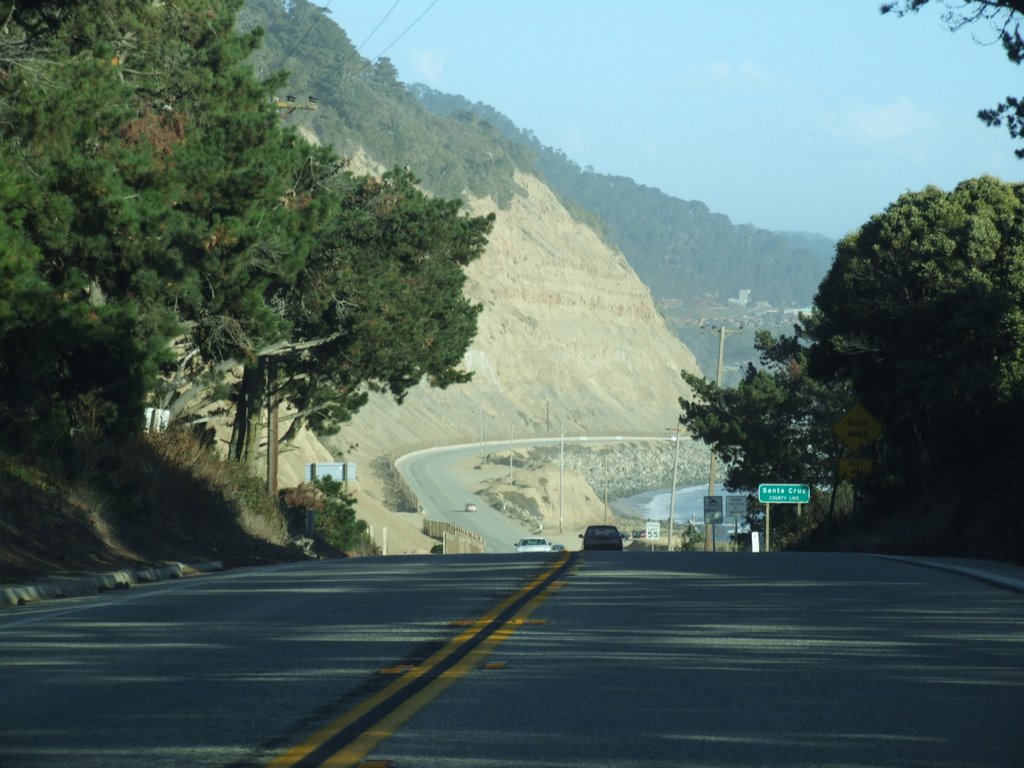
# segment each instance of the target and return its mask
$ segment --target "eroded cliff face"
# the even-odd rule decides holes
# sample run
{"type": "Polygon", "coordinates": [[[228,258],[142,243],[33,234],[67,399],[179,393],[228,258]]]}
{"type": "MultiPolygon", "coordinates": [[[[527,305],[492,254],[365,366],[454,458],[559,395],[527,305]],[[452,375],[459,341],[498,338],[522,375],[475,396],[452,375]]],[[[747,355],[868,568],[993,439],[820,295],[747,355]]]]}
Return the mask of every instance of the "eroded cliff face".
{"type": "Polygon", "coordinates": [[[524,175],[516,179],[526,194],[514,200],[509,210],[497,210],[490,200],[470,202],[472,214],[496,213],[497,220],[484,256],[468,268],[467,296],[483,305],[478,334],[462,362],[474,380],[442,391],[419,385],[400,407],[387,397],[376,395],[330,445],[334,453],[358,457],[425,443],[470,442],[539,435],[574,434],[661,434],[676,423],[679,397],[686,393],[679,371],[698,371],[693,355],[669,330],[655,308],[649,290],[637,278],[622,255],[603,244],[592,230],[572,219],[548,188],[534,177],[524,175]]]}

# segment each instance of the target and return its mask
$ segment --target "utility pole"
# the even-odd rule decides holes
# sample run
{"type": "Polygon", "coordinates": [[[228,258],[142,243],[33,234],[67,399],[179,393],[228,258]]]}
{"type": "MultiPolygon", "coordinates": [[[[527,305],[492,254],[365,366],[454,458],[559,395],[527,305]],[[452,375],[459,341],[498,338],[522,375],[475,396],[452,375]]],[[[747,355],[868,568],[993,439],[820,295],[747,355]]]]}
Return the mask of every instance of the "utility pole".
{"type": "Polygon", "coordinates": [[[296,110],[312,110],[314,111],[318,109],[318,100],[312,96],[308,96],[308,101],[304,104],[299,104],[294,96],[288,95],[285,99],[277,98],[274,99],[274,104],[279,111],[282,120],[286,117],[290,115],[296,110]]]}
{"type": "Polygon", "coordinates": [[[604,524],[607,524],[608,514],[608,479],[607,456],[607,452],[603,452],[603,467],[604,489],[604,524]]]}
{"type": "MultiPolygon", "coordinates": [[[[743,329],[742,324],[739,328],[731,329],[721,326],[712,326],[706,329],[702,322],[701,330],[707,330],[719,334],[719,346],[716,379],[716,385],[721,389],[723,376],[724,358],[725,340],[728,335],[741,332],[743,329]]],[[[713,449],[710,456],[709,479],[709,485],[708,496],[715,496],[716,471],[716,455],[713,449]]]]}

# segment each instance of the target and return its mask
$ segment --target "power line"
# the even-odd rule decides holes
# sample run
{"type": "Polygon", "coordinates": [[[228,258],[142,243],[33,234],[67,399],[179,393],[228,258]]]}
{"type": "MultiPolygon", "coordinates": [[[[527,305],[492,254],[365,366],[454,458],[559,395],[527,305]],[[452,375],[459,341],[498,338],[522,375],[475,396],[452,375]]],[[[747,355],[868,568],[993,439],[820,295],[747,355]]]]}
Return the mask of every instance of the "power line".
{"type": "Polygon", "coordinates": [[[356,47],[356,51],[360,50],[373,36],[387,20],[395,9],[400,4],[401,0],[397,0],[391,8],[363,41],[360,45],[356,47]]]}
{"type": "MultiPolygon", "coordinates": [[[[429,13],[439,0],[433,0],[421,14],[393,40],[383,49],[379,52],[377,56],[352,73],[352,76],[358,75],[393,47],[429,13]]],[[[351,60],[358,55],[359,50],[372,38],[388,19],[402,0],[397,0],[368,35],[359,45],[354,47],[352,53],[334,69],[333,73],[342,72],[351,60]]],[[[292,47],[284,57],[285,60],[294,52],[310,33],[323,14],[320,15],[292,47]]],[[[326,12],[333,0],[330,0],[324,10],[326,12]]],[[[325,75],[325,80],[330,77],[331,71],[325,75]]]]}
{"type": "MultiPolygon", "coordinates": [[[[417,25],[438,2],[440,0],[433,0],[429,6],[404,30],[390,43],[383,49],[382,49],[374,59],[368,59],[366,63],[352,74],[353,77],[358,75],[370,66],[373,62],[377,60],[382,56],[396,44],[412,29],[417,25]]],[[[351,57],[351,55],[338,69],[342,69],[351,57]]]]}
{"type": "Polygon", "coordinates": [[[397,0],[380,21],[363,41],[358,46],[354,47],[352,53],[339,65],[338,70],[343,70],[353,58],[357,55],[359,51],[373,36],[387,20],[395,9],[400,4],[401,0],[397,0]]]}
{"type": "Polygon", "coordinates": [[[440,0],[433,0],[433,1],[420,16],[415,19],[402,33],[377,55],[376,59],[378,59],[405,36],[410,30],[418,24],[437,3],[440,0]]]}

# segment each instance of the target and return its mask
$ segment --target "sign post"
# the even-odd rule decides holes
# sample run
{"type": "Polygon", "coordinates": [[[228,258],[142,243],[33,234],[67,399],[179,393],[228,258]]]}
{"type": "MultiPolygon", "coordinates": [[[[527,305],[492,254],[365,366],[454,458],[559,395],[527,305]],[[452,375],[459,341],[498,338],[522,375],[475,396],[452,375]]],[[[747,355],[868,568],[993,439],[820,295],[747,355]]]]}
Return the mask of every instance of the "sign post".
{"type": "Polygon", "coordinates": [[[770,511],[772,503],[793,504],[804,504],[810,501],[810,489],[808,485],[788,483],[772,483],[770,484],[760,484],[758,488],[758,502],[765,504],[765,552],[770,551],[770,511]]]}
{"type": "Polygon", "coordinates": [[[705,523],[719,523],[723,522],[723,496],[705,496],[703,504],[704,516],[705,523]]]}
{"type": "Polygon", "coordinates": [[[771,503],[802,504],[810,502],[810,489],[808,485],[785,483],[773,483],[771,484],[760,484],[758,488],[758,502],[764,504],[771,503]]]}
{"type": "Polygon", "coordinates": [[[646,524],[645,536],[651,543],[650,548],[653,552],[654,546],[654,540],[660,539],[660,522],[654,521],[647,521],[646,524]]]}
{"type": "Polygon", "coordinates": [[[832,426],[833,431],[846,447],[855,454],[859,454],[862,448],[876,440],[882,433],[882,426],[872,414],[860,403],[856,403],[832,426]]]}

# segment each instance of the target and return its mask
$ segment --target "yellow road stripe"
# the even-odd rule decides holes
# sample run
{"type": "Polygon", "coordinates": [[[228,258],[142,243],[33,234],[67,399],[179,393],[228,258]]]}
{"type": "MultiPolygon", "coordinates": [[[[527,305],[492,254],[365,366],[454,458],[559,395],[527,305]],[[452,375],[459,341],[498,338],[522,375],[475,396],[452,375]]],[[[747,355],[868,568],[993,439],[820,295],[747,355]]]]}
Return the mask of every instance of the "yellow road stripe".
{"type": "MultiPolygon", "coordinates": [[[[483,660],[514,633],[517,627],[522,625],[521,621],[516,623],[514,618],[496,630],[486,639],[436,680],[401,704],[396,709],[358,737],[351,743],[322,764],[324,768],[350,768],[398,730],[408,720],[458,680],[481,665],[483,660]]],[[[534,612],[551,594],[551,590],[545,589],[524,606],[515,618],[524,619],[534,612]]]]}
{"type": "MultiPolygon", "coordinates": [[[[279,756],[268,764],[268,768],[290,768],[379,705],[397,695],[412,682],[427,674],[497,619],[507,608],[540,585],[564,564],[568,557],[567,553],[560,556],[554,565],[533,579],[519,591],[504,600],[472,624],[471,628],[455,638],[421,665],[414,667],[401,677],[313,734],[309,739],[279,756]]],[[[521,621],[531,615],[551,591],[549,587],[528,602],[510,621],[495,631],[449,670],[401,705],[349,745],[321,764],[332,768],[353,765],[415,713],[471,669],[515,630],[508,626],[517,620],[521,621]],[[371,733],[375,737],[369,747],[357,754],[353,751],[358,743],[362,745],[371,733]],[[404,713],[414,702],[420,702],[399,720],[393,721],[400,713],[404,713]]]]}

